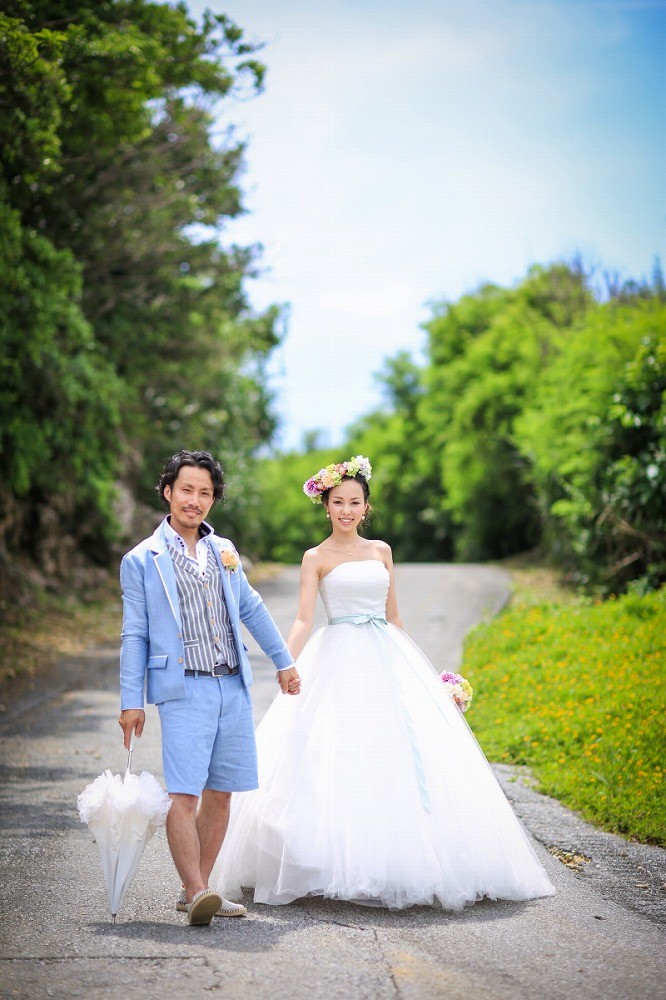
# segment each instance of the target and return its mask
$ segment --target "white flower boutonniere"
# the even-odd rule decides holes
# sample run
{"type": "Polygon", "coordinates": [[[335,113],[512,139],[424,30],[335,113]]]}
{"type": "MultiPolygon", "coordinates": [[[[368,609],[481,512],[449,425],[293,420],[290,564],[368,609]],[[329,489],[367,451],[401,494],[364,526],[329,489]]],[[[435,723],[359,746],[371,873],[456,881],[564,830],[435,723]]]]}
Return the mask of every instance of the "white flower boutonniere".
{"type": "Polygon", "coordinates": [[[227,571],[232,572],[236,572],[240,564],[240,560],[238,554],[233,550],[225,548],[220,548],[220,555],[222,564],[227,571]]]}

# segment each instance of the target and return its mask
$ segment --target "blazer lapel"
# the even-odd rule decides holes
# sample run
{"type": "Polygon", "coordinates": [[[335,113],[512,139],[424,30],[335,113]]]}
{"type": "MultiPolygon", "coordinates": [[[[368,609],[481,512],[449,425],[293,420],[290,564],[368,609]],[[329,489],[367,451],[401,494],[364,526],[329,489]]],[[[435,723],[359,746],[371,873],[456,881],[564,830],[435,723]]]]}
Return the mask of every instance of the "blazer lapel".
{"type": "Polygon", "coordinates": [[[221,559],[219,546],[213,541],[211,536],[209,542],[209,546],[213,551],[220,571],[224,596],[230,621],[236,642],[239,656],[244,647],[241,634],[239,608],[230,581],[230,571],[223,566],[221,559]]]}
{"type": "Polygon", "coordinates": [[[231,586],[229,576],[229,572],[223,565],[221,560],[219,547],[211,538],[209,541],[209,548],[213,553],[217,563],[221,577],[224,595],[230,617],[235,622],[238,618],[238,610],[231,586]]]}
{"type": "Polygon", "coordinates": [[[164,534],[163,523],[156,530],[151,539],[151,549],[155,554],[154,563],[163,585],[173,614],[179,628],[182,629],[182,625],[175,574],[171,557],[167,547],[166,539],[164,534]]]}

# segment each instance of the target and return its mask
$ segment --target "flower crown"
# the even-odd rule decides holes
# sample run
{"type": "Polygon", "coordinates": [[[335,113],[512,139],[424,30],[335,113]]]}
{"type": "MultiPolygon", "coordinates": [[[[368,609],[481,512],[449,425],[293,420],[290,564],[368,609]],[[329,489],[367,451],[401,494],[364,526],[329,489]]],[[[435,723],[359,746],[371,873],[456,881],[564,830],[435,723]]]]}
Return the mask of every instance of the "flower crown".
{"type": "Polygon", "coordinates": [[[303,484],[303,492],[315,503],[321,503],[321,494],[335,486],[339,486],[345,476],[352,477],[360,475],[367,481],[371,479],[372,469],[369,458],[359,455],[341,463],[333,463],[321,469],[303,484]]]}

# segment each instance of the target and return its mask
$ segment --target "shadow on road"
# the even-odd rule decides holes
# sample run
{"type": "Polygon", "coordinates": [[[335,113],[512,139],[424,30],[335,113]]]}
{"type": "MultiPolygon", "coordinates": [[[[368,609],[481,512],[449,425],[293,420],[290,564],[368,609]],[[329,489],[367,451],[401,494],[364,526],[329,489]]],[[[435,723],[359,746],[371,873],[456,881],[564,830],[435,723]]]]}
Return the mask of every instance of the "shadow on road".
{"type": "Polygon", "coordinates": [[[321,897],[302,899],[283,907],[265,907],[252,903],[250,894],[246,894],[249,917],[241,920],[214,920],[209,927],[189,928],[184,918],[170,913],[173,922],[140,919],[136,920],[93,922],[86,925],[94,938],[119,942],[140,941],[182,947],[184,932],[193,935],[192,944],[218,946],[223,940],[225,952],[263,952],[279,944],[287,936],[301,932],[305,927],[340,927],[371,935],[378,931],[440,931],[448,925],[475,924],[496,925],[498,920],[512,919],[519,913],[524,913],[530,904],[520,903],[494,902],[486,899],[456,914],[429,907],[414,907],[407,911],[389,911],[379,907],[361,906],[321,897]]]}

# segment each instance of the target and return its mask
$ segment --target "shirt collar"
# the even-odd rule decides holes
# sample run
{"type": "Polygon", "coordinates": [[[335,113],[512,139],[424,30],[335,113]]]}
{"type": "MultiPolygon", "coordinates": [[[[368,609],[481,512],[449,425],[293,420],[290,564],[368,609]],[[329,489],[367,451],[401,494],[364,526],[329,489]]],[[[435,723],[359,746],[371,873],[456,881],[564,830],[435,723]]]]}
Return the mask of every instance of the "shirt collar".
{"type": "MultiPolygon", "coordinates": [[[[174,545],[187,551],[187,547],[185,542],[181,535],[171,526],[168,514],[164,522],[164,527],[166,539],[169,544],[174,545]]],[[[200,537],[197,542],[197,544],[204,539],[208,538],[214,534],[214,529],[207,522],[203,521],[199,527],[200,537]]]]}

